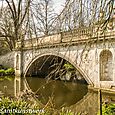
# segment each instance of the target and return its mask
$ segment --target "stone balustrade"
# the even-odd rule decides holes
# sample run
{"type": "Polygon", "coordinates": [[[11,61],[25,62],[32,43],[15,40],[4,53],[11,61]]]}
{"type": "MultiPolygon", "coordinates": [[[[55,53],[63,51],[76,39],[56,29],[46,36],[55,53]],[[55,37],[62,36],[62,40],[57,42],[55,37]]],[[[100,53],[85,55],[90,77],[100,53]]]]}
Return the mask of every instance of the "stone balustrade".
{"type": "MultiPolygon", "coordinates": [[[[44,46],[53,45],[59,44],[72,42],[76,42],[83,41],[83,42],[92,39],[90,40],[95,39],[96,39],[100,40],[104,38],[104,39],[115,38],[115,30],[114,28],[111,30],[107,28],[106,30],[103,30],[103,28],[98,26],[96,26],[93,28],[85,27],[71,30],[71,31],[62,32],[57,34],[46,36],[30,39],[24,40],[23,43],[23,48],[37,47],[41,46],[40,47],[44,46]]],[[[22,45],[20,40],[18,43],[17,41],[16,48],[17,49],[19,49],[22,45]]]]}

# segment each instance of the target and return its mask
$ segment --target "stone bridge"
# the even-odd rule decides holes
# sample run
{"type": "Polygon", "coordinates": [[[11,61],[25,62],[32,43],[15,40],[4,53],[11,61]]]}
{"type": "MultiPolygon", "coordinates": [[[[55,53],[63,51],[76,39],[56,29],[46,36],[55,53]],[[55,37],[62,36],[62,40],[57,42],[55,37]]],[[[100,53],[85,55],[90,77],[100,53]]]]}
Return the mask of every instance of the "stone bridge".
{"type": "Polygon", "coordinates": [[[35,61],[39,61],[40,58],[46,56],[57,56],[68,61],[70,63],[77,69],[87,82],[90,85],[97,88],[105,88],[110,89],[115,87],[115,29],[110,30],[109,28],[107,31],[102,32],[101,28],[97,33],[97,28],[90,28],[84,27],[86,28],[80,28],[70,31],[62,32],[60,33],[47,36],[39,37],[40,38],[30,39],[26,40],[17,42],[15,52],[15,68],[16,76],[26,76],[30,67],[35,61]]]}

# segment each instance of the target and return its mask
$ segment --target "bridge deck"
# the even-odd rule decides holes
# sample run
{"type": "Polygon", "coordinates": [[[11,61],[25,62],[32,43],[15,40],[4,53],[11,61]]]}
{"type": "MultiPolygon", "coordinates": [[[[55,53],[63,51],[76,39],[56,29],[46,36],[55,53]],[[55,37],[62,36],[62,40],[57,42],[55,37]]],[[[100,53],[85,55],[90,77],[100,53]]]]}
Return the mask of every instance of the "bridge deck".
{"type": "MultiPolygon", "coordinates": [[[[57,34],[46,36],[41,37],[37,38],[29,39],[23,41],[23,49],[31,49],[33,47],[39,48],[50,47],[57,47],[61,45],[62,46],[75,45],[81,43],[79,44],[83,43],[90,42],[94,41],[92,42],[99,40],[101,41],[109,39],[110,40],[114,40],[115,36],[115,30],[103,32],[102,34],[102,31],[96,32],[96,30],[88,29],[90,28],[86,28],[84,29],[79,29],[71,31],[63,32],[57,34]]],[[[22,42],[17,42],[16,47],[16,49],[20,48],[22,44],[20,43],[22,42]]]]}

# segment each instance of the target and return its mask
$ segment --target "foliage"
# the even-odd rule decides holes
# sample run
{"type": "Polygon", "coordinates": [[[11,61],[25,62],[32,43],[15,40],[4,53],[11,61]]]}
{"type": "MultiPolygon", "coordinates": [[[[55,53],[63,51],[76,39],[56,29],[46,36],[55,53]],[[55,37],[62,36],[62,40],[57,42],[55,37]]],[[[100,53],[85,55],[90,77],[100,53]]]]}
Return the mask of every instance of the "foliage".
{"type": "Polygon", "coordinates": [[[4,70],[6,69],[0,69],[0,76],[13,76],[15,71],[14,70],[13,68],[7,68],[9,69],[4,70]]]}
{"type": "Polygon", "coordinates": [[[5,79],[6,79],[10,81],[14,78],[14,72],[15,72],[13,68],[7,68],[9,69],[4,70],[6,69],[0,69],[0,81],[4,80],[5,79]]]}
{"type": "Polygon", "coordinates": [[[9,69],[5,70],[5,75],[14,75],[14,71],[15,72],[13,68],[7,68],[9,69]]]}
{"type": "Polygon", "coordinates": [[[30,115],[33,113],[27,111],[35,109],[33,110],[39,110],[39,107],[37,105],[33,105],[33,104],[29,102],[28,104],[26,101],[22,100],[16,100],[10,99],[7,97],[3,98],[5,97],[3,97],[0,102],[0,109],[1,111],[0,112],[3,114],[7,112],[11,113],[9,114],[12,115],[17,115],[19,113],[21,115],[26,114],[24,115],[28,114],[27,115],[31,114],[30,115]],[[9,111],[12,110],[14,111],[9,111]],[[17,114],[16,112],[17,109],[17,114]],[[23,114],[22,112],[23,110],[23,114]],[[25,110],[25,114],[24,112],[25,110]]]}
{"type": "MultiPolygon", "coordinates": [[[[113,104],[114,103],[110,103],[106,104],[103,104],[102,107],[102,115],[115,115],[115,103],[113,104]]],[[[98,115],[101,115],[99,113],[98,111],[98,115]]]]}
{"type": "Polygon", "coordinates": [[[64,108],[61,109],[63,110],[61,110],[59,115],[74,115],[73,111],[72,113],[71,110],[64,110],[64,108]]]}
{"type": "Polygon", "coordinates": [[[104,104],[102,107],[102,115],[114,115],[115,113],[115,104],[104,104]]]}
{"type": "Polygon", "coordinates": [[[31,112],[23,113],[21,113],[21,109],[22,110],[27,110],[25,111],[30,110],[37,110],[37,112],[35,112],[39,115],[49,115],[53,114],[64,115],[74,115],[74,113],[69,110],[65,110],[63,107],[61,110],[55,110],[55,109],[50,107],[46,107],[46,104],[45,106],[41,108],[39,104],[40,103],[34,103],[34,105],[32,101],[28,101],[28,100],[26,101],[22,99],[11,99],[7,97],[2,97],[0,101],[0,110],[1,114],[5,114],[6,112],[6,111],[10,113],[10,115],[17,115],[19,111],[20,113],[18,114],[22,115],[24,114],[24,115],[28,114],[27,115],[35,114],[36,113],[29,113],[31,112]],[[17,110],[17,113],[14,111],[15,112],[10,111],[10,110],[17,110]]]}
{"type": "Polygon", "coordinates": [[[69,63],[65,63],[64,66],[66,70],[73,70],[74,69],[73,65],[72,65],[69,63]]]}

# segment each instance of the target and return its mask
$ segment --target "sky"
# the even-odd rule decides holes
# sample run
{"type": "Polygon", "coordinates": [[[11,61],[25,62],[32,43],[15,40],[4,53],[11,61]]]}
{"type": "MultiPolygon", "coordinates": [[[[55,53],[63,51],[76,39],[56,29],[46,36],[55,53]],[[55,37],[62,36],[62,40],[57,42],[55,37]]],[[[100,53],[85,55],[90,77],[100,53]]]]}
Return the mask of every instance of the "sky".
{"type": "MultiPolygon", "coordinates": [[[[63,8],[66,0],[52,0],[54,4],[54,8],[55,12],[59,14],[63,8]]],[[[1,1],[3,0],[0,0],[0,7],[2,5],[1,1]]]]}
{"type": "Polygon", "coordinates": [[[56,13],[62,12],[60,11],[63,9],[65,2],[65,0],[53,0],[54,5],[54,9],[56,13]]]}

